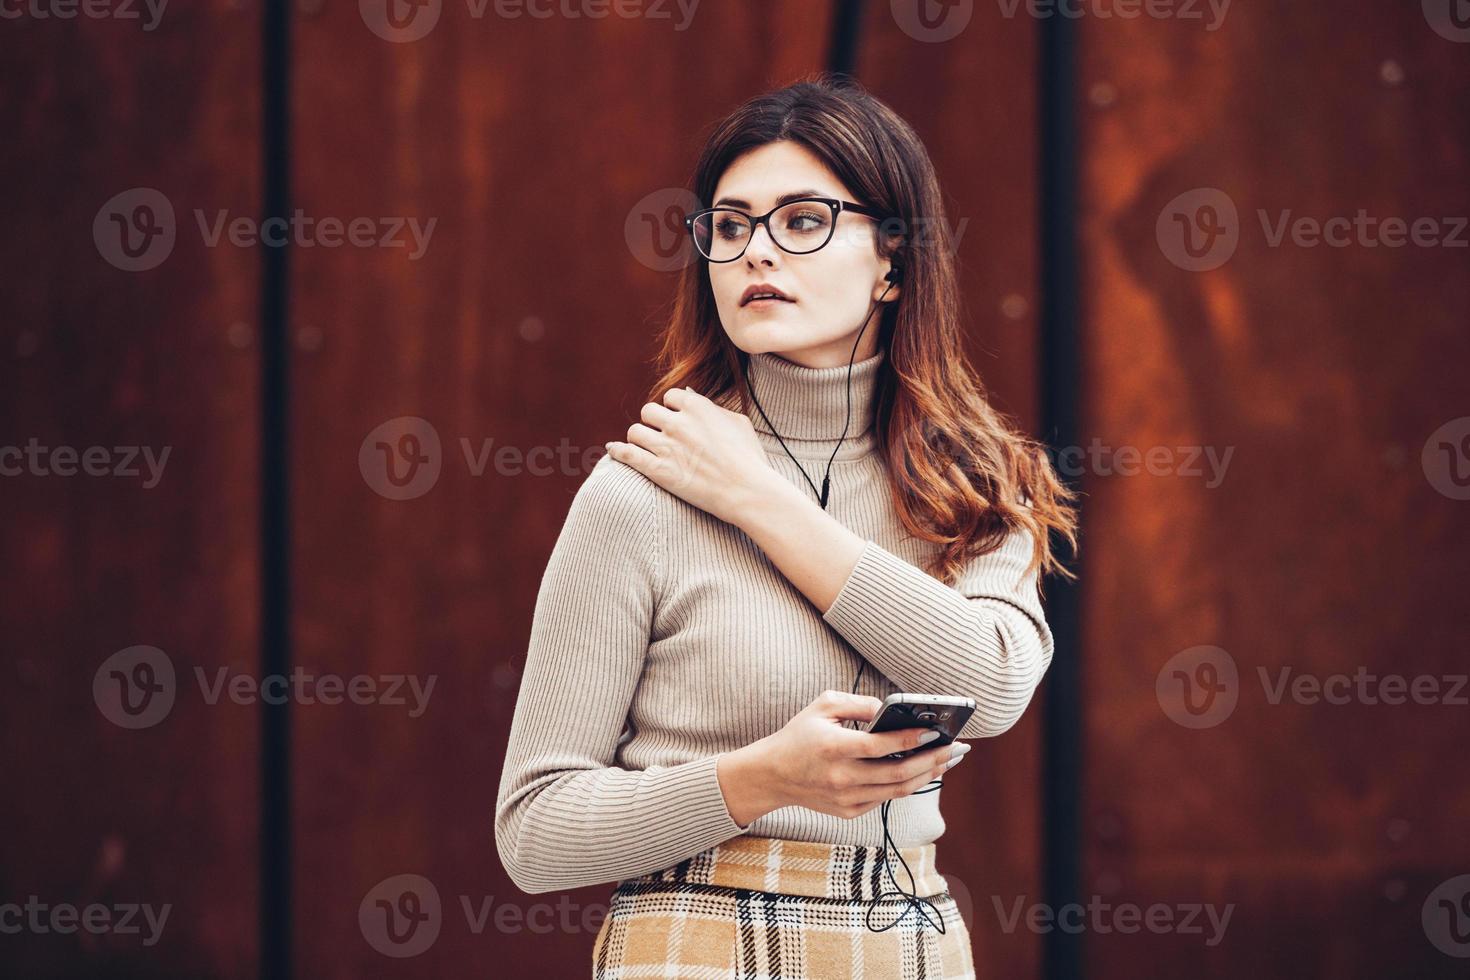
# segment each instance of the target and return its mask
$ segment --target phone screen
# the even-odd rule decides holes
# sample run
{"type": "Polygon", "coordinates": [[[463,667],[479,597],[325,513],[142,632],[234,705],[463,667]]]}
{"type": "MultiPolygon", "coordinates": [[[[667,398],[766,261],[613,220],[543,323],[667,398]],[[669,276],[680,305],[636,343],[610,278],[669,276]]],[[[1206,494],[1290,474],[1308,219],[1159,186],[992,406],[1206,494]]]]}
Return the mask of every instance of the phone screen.
{"type": "Polygon", "coordinates": [[[888,758],[903,758],[916,752],[929,750],[953,742],[968,721],[974,710],[973,706],[921,703],[891,703],[887,705],[881,715],[871,723],[866,731],[881,732],[915,728],[930,728],[940,732],[940,737],[918,748],[890,754],[888,758]]]}

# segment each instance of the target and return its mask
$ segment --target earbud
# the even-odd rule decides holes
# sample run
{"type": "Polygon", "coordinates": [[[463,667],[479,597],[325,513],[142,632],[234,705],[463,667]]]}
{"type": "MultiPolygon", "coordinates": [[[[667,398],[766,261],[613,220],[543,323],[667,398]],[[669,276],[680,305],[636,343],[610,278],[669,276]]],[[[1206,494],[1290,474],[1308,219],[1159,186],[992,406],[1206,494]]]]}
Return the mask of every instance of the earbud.
{"type": "Polygon", "coordinates": [[[894,284],[901,282],[902,276],[902,270],[899,266],[895,265],[885,274],[885,280],[894,284]]]}
{"type": "MultiPolygon", "coordinates": [[[[836,455],[845,439],[851,420],[851,379],[853,362],[859,343],[868,323],[882,302],[874,302],[873,306],[858,332],[849,357],[847,384],[847,414],[843,432],[828,460],[820,491],[816,486],[770,422],[750,385],[748,374],[748,359],[741,362],[741,369],[745,377],[746,385],[756,406],[787,454],[797,466],[803,477],[816,495],[820,506],[825,510],[829,501],[831,468],[836,455]]],[[[885,277],[890,284],[884,291],[885,296],[902,275],[897,267],[890,270],[885,277]]]]}

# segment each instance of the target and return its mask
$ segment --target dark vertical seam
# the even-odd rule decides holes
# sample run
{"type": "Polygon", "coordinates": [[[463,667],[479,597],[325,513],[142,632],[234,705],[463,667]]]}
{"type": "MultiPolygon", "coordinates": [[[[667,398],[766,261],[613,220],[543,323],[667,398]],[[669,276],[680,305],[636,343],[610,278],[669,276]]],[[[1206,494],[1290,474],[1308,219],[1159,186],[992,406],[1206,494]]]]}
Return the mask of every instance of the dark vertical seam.
{"type": "MultiPolygon", "coordinates": [[[[1038,124],[1040,140],[1039,223],[1040,350],[1039,377],[1043,434],[1054,447],[1079,446],[1082,396],[1079,256],[1078,251],[1078,136],[1075,104],[1078,34],[1072,17],[1038,18],[1038,124]]],[[[1043,891],[1046,904],[1053,910],[1080,901],[1082,732],[1080,615],[1081,595],[1078,585],[1057,579],[1048,588],[1047,616],[1054,638],[1054,655],[1047,680],[1043,726],[1042,796],[1043,829],[1043,891]]],[[[1049,980],[1074,980],[1083,976],[1081,936],[1069,930],[1050,930],[1043,941],[1043,975],[1049,980]]]]}
{"type": "Polygon", "coordinates": [[[835,0],[827,61],[827,70],[832,73],[852,76],[856,76],[856,62],[864,4],[863,0],[835,0]]]}

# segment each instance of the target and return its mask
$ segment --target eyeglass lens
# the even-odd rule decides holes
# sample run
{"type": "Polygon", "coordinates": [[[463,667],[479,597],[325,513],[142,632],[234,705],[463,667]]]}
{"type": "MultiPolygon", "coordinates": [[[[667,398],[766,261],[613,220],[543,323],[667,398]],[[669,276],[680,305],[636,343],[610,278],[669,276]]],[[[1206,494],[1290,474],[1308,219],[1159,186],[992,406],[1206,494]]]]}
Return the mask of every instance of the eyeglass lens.
{"type": "MultiPolygon", "coordinates": [[[[784,206],[771,214],[768,225],[771,236],[778,246],[791,253],[810,252],[822,247],[831,235],[833,224],[833,211],[827,204],[809,201],[798,201],[784,206]]],[[[745,249],[752,234],[752,220],[748,215],[736,210],[718,210],[698,216],[693,223],[694,240],[701,253],[714,261],[729,261],[739,256],[745,249]]]]}

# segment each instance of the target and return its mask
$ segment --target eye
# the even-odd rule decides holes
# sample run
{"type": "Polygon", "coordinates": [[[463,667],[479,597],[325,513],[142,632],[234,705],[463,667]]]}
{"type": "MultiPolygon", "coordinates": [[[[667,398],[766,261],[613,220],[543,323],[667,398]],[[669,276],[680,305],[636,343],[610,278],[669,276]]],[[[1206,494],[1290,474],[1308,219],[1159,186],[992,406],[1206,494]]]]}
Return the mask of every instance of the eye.
{"type": "Polygon", "coordinates": [[[826,225],[828,218],[828,213],[824,210],[820,211],[809,208],[803,208],[785,216],[786,227],[791,231],[804,232],[820,229],[826,225]]]}
{"type": "Polygon", "coordinates": [[[748,230],[748,225],[743,220],[732,215],[725,215],[717,218],[715,225],[716,234],[726,240],[736,239],[744,236],[748,230]]]}

